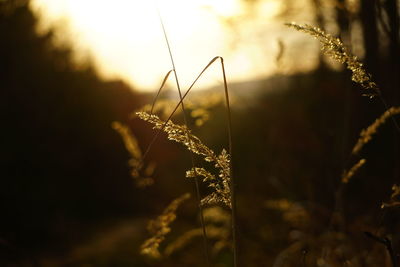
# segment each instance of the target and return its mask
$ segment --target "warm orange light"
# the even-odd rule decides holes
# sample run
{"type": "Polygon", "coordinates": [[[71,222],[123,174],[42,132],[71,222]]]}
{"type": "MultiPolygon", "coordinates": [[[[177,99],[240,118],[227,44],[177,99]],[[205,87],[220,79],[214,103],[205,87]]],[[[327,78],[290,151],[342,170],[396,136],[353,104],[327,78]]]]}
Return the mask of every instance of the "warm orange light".
{"type": "MultiPolygon", "coordinates": [[[[172,68],[159,19],[157,10],[159,10],[165,25],[172,48],[177,69],[183,89],[187,87],[206,64],[215,56],[223,56],[227,64],[228,75],[230,80],[247,79],[257,76],[262,76],[274,70],[274,58],[277,48],[275,39],[280,30],[271,30],[271,37],[268,43],[250,38],[236,44],[238,49],[232,52],[232,41],[236,33],[230,32],[222,21],[243,14],[243,0],[164,0],[160,1],[126,0],[107,1],[103,0],[32,0],[32,8],[41,15],[42,28],[47,28],[55,23],[63,24],[61,38],[68,36],[67,40],[73,44],[77,55],[88,53],[98,68],[100,73],[107,78],[122,78],[133,85],[136,89],[149,90],[156,90],[165,74],[172,68]]],[[[272,18],[280,7],[280,0],[263,0],[258,12],[262,12],[259,21],[254,20],[254,24],[248,26],[250,30],[268,31],[265,22],[271,24],[272,18]]],[[[220,68],[211,68],[198,86],[204,87],[221,82],[220,68]]],[[[238,27],[241,35],[246,29],[238,27]]]]}

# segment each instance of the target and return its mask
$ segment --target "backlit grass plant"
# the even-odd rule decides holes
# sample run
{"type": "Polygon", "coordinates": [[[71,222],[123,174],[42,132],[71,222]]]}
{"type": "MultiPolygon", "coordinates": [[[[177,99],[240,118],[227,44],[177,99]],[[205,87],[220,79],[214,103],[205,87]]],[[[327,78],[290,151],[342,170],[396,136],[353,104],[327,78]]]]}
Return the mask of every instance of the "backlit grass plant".
{"type": "Polygon", "coordinates": [[[150,113],[143,111],[135,112],[138,118],[151,124],[156,131],[156,133],[143,156],[144,159],[148,152],[161,131],[165,132],[169,140],[182,144],[192,155],[192,168],[186,172],[185,176],[195,180],[196,184],[196,193],[199,203],[199,207],[202,229],[202,235],[204,239],[204,246],[207,264],[211,264],[208,254],[208,232],[213,233],[213,228],[206,229],[203,212],[203,206],[218,205],[223,206],[231,211],[231,235],[233,240],[232,244],[234,256],[234,264],[236,267],[237,261],[235,234],[236,230],[235,216],[236,218],[235,208],[234,185],[232,179],[232,174],[231,153],[232,149],[231,132],[231,118],[228,89],[227,85],[223,60],[221,57],[215,57],[202,71],[188,89],[184,95],[180,94],[180,100],[179,102],[165,121],[161,120],[158,116],[152,113],[157,102],[157,98],[170,73],[167,74],[157,94],[150,113]],[[220,60],[224,79],[225,100],[228,117],[228,130],[229,152],[224,148],[220,153],[216,153],[202,142],[198,137],[193,134],[187,125],[187,121],[185,118],[185,125],[180,125],[173,123],[171,119],[180,106],[182,108],[182,112],[185,116],[184,100],[195,84],[208,67],[218,60],[220,60]],[[194,160],[193,155],[201,156],[205,162],[213,164],[218,173],[216,173],[203,167],[198,167],[194,165],[194,160]],[[204,197],[201,197],[198,182],[198,178],[210,188],[210,193],[204,197]]]}
{"type": "Polygon", "coordinates": [[[196,167],[186,172],[186,177],[190,178],[194,178],[198,176],[203,177],[203,182],[207,183],[212,190],[211,194],[201,199],[201,204],[214,204],[219,203],[224,205],[229,208],[231,208],[231,180],[230,176],[231,172],[230,167],[230,156],[224,148],[219,155],[205,145],[203,143],[199,138],[192,134],[187,127],[175,124],[171,121],[163,122],[155,115],[151,115],[145,112],[136,112],[137,116],[141,119],[153,125],[153,129],[162,130],[167,133],[168,139],[182,144],[192,153],[202,156],[206,162],[213,163],[215,167],[220,171],[217,177],[209,171],[203,168],[196,167]]]}
{"type": "MultiPolygon", "coordinates": [[[[152,236],[144,242],[141,248],[141,253],[158,258],[171,255],[178,251],[183,249],[197,237],[203,236],[206,264],[211,266],[211,261],[208,255],[208,243],[213,239],[214,245],[212,250],[215,255],[224,248],[233,248],[233,265],[238,267],[238,241],[237,236],[235,184],[232,173],[232,144],[231,115],[229,97],[223,59],[222,57],[215,57],[200,73],[185,93],[181,92],[178,78],[167,37],[164,31],[170,54],[173,68],[165,77],[153,103],[142,110],[135,113],[138,118],[152,125],[155,132],[154,137],[143,154],[138,148],[137,142],[130,139],[131,134],[125,126],[115,122],[113,127],[120,133],[130,154],[139,160],[131,167],[139,169],[142,163],[161,132],[166,133],[168,139],[184,146],[190,152],[192,167],[181,175],[194,180],[196,184],[196,192],[201,222],[201,227],[195,228],[186,232],[168,244],[162,253],[159,248],[160,244],[171,230],[170,225],[176,218],[176,208],[190,196],[186,193],[172,202],[157,219],[151,221],[148,228],[152,236]],[[225,101],[227,113],[228,137],[229,147],[217,153],[196,136],[188,126],[186,115],[185,100],[192,88],[208,67],[219,60],[221,64],[224,82],[225,101]],[[175,106],[168,106],[167,102],[158,102],[158,97],[168,78],[172,72],[175,76],[179,97],[179,103],[175,106]],[[183,114],[184,124],[180,125],[173,122],[171,117],[178,112],[183,114]],[[205,184],[209,189],[210,193],[203,197],[200,191],[199,181],[205,184]],[[194,161],[194,156],[199,157],[205,162],[206,167],[200,166],[194,161]],[[155,113],[161,110],[168,110],[161,118],[155,113]]],[[[277,255],[274,266],[364,266],[360,257],[351,258],[350,252],[355,253],[356,249],[342,243],[350,241],[350,237],[339,231],[331,231],[321,232],[312,237],[299,231],[292,238],[294,243],[277,255]],[[306,258],[308,251],[308,246],[312,246],[316,249],[306,258]],[[314,264],[307,265],[310,261],[314,264]],[[330,244],[325,246],[319,244],[330,244]]],[[[287,26],[308,34],[314,37],[321,43],[323,52],[335,60],[345,65],[351,72],[351,79],[362,87],[364,95],[371,97],[379,96],[383,102],[380,89],[358,59],[348,51],[340,39],[336,38],[317,27],[288,23],[287,26]]],[[[306,205],[301,205],[287,199],[265,201],[265,207],[281,212],[285,221],[295,228],[302,229],[306,232],[322,218],[315,220],[313,211],[307,209],[306,205]]],[[[376,133],[378,129],[391,116],[396,126],[393,116],[400,113],[400,107],[387,108],[384,113],[362,132],[352,151],[352,155],[357,157],[364,145],[368,143],[376,133]]],[[[351,183],[352,179],[367,162],[365,158],[359,158],[353,165],[342,173],[339,189],[335,195],[337,204],[339,194],[347,184],[351,183]]],[[[394,185],[390,201],[382,204],[382,208],[393,207],[398,207],[399,187],[394,185]]],[[[200,110],[192,117],[200,117],[202,121],[196,124],[200,127],[210,116],[207,110],[200,110]]],[[[325,212],[333,218],[338,211],[325,212]]],[[[367,256],[364,262],[370,261],[367,256]]],[[[377,250],[378,255],[382,250],[377,250]]],[[[391,248],[390,242],[387,248],[391,248]]]]}

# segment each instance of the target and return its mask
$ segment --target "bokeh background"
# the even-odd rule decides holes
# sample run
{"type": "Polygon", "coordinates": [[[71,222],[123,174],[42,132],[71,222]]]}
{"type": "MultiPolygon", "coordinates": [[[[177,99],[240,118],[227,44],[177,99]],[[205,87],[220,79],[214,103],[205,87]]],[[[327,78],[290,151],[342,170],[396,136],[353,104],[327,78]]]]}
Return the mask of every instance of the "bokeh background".
{"type": "MultiPolygon", "coordinates": [[[[399,77],[400,57],[398,0],[306,0],[300,1],[242,0],[216,4],[211,1],[193,1],[193,5],[175,1],[158,5],[169,36],[184,89],[213,57],[219,54],[225,58],[232,101],[233,133],[233,163],[237,186],[239,246],[239,259],[242,266],[321,266],[330,259],[332,266],[391,266],[384,245],[362,234],[367,231],[377,236],[390,238],[395,251],[399,251],[398,209],[381,210],[381,203],[390,199],[392,185],[399,182],[399,132],[392,121],[386,122],[357,158],[350,154],[361,130],[370,124],[389,107],[399,104],[399,77]],[[282,23],[291,21],[316,25],[341,38],[349,49],[358,56],[382,90],[383,99],[363,97],[361,87],[353,82],[349,71],[320,53],[318,42],[311,37],[287,28],[282,23]],[[339,180],[344,169],[349,169],[361,156],[368,162],[344,188],[339,180]]],[[[161,213],[171,200],[186,192],[192,192],[192,198],[181,207],[166,242],[199,225],[193,182],[185,177],[185,171],[191,167],[189,152],[161,135],[149,153],[149,160],[156,162],[153,186],[139,189],[130,175],[129,154],[120,135],[112,128],[112,122],[119,121],[130,126],[144,152],[155,133],[148,125],[132,117],[132,112],[151,102],[165,74],[172,69],[157,12],[157,5],[123,2],[89,1],[78,4],[66,1],[0,0],[0,113],[1,119],[0,264],[8,266],[205,266],[200,238],[182,250],[160,261],[140,256],[140,245],[147,238],[146,223],[161,213]],[[142,16],[145,11],[152,15],[142,16]]],[[[193,117],[188,124],[216,152],[227,146],[226,115],[223,102],[217,102],[208,108],[210,117],[200,128],[193,117]]],[[[194,101],[223,95],[219,65],[213,65],[188,98],[194,101]]],[[[232,266],[230,249],[225,249],[211,259],[216,266],[232,266]]],[[[171,78],[161,98],[177,104],[174,82],[171,78]]]]}

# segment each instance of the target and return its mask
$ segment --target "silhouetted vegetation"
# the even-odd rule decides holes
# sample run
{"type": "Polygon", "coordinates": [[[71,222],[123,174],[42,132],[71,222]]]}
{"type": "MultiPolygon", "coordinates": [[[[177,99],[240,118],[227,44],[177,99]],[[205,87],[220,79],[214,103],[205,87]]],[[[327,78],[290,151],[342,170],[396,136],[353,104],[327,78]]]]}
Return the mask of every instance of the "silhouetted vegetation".
{"type": "Polygon", "coordinates": [[[37,21],[25,1],[1,1],[0,6],[0,100],[2,129],[1,134],[1,215],[0,230],[1,262],[11,260],[33,262],[44,251],[62,252],[91,232],[89,229],[103,220],[136,212],[142,208],[133,204],[136,195],[133,184],[125,168],[126,154],[121,145],[119,137],[111,128],[111,122],[116,119],[124,121],[128,119],[130,110],[141,105],[144,98],[133,91],[121,81],[102,82],[90,65],[80,69],[72,63],[70,50],[54,48],[52,44],[52,31],[43,36],[38,36],[35,31],[37,21]]]}
{"type": "Polygon", "coordinates": [[[211,100],[211,93],[207,91],[185,99],[187,119],[180,110],[173,120],[185,125],[163,124],[178,101],[162,93],[157,107],[139,115],[156,126],[161,133],[150,150],[146,149],[157,131],[131,114],[152,101],[148,95],[137,93],[121,81],[102,81],[90,63],[81,67],[73,62],[71,50],[53,46],[53,31],[39,36],[35,30],[37,19],[29,8],[28,1],[0,1],[0,111],[2,123],[0,205],[1,209],[0,236],[0,264],[7,266],[80,266],[86,264],[97,266],[206,266],[207,260],[218,266],[233,266],[231,224],[237,224],[237,266],[398,266],[399,240],[399,149],[398,108],[388,109],[399,104],[399,20],[397,1],[336,1],[328,18],[320,0],[313,0],[318,26],[322,28],[330,23],[335,24],[343,43],[310,26],[291,26],[321,39],[327,54],[346,64],[349,70],[332,71],[325,56],[321,57],[318,69],[308,74],[279,75],[257,82],[256,98],[237,91],[249,87],[245,82],[232,91],[233,145],[232,160],[227,152],[226,113],[223,100],[206,107],[201,104],[201,99],[211,100]],[[351,28],[361,24],[365,66],[360,65],[358,59],[351,57],[351,28]],[[237,222],[229,220],[231,207],[231,159],[236,183],[237,222]],[[200,196],[189,198],[188,192],[195,196],[197,189],[194,182],[196,176],[202,176],[198,185],[200,196]],[[204,217],[199,215],[198,204],[204,204],[204,217]],[[354,150],[354,145],[361,140],[362,149],[354,150]],[[201,241],[207,228],[206,247],[201,241]],[[140,183],[142,178],[151,178],[151,183],[140,183]],[[148,225],[149,237],[146,230],[147,219],[155,219],[148,225]],[[223,203],[220,207],[208,206],[215,203],[223,203]],[[205,246],[210,259],[204,255],[205,246]],[[168,142],[167,137],[179,143],[168,142]],[[153,110],[160,118],[151,115],[153,110]]]}

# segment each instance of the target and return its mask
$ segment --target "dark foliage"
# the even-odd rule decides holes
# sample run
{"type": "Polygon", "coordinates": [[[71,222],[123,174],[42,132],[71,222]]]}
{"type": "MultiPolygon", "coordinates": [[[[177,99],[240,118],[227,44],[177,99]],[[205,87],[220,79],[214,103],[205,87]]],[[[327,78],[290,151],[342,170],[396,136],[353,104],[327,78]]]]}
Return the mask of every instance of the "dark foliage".
{"type": "Polygon", "coordinates": [[[2,124],[0,161],[1,166],[0,203],[1,211],[0,234],[0,258],[26,259],[45,249],[55,251],[64,249],[74,242],[85,236],[84,232],[96,222],[105,218],[116,217],[137,212],[140,206],[132,205],[136,195],[132,182],[126,169],[126,155],[119,136],[111,128],[111,122],[115,120],[126,121],[132,108],[138,107],[144,99],[121,81],[102,82],[90,66],[80,70],[72,64],[70,51],[52,47],[52,32],[40,37],[35,33],[36,19],[25,1],[0,1],[0,118],[2,124]]]}

